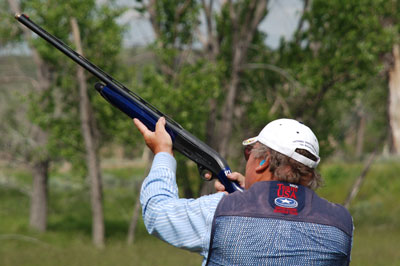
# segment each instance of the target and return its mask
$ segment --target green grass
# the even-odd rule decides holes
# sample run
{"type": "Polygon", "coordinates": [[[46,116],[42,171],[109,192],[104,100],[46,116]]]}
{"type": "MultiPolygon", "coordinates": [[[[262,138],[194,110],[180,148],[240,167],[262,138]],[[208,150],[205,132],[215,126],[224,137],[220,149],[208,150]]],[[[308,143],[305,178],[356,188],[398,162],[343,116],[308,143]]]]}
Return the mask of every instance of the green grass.
{"type": "MultiPolygon", "coordinates": [[[[124,242],[118,241],[107,241],[107,247],[103,250],[97,249],[90,245],[90,239],[86,237],[77,236],[74,241],[68,243],[68,245],[52,244],[48,244],[44,242],[31,242],[28,240],[4,239],[1,241],[7,243],[0,248],[0,265],[23,265],[38,266],[55,265],[59,266],[86,265],[130,265],[135,266],[144,265],[199,265],[201,261],[200,257],[187,251],[177,249],[162,242],[156,239],[150,238],[141,239],[131,246],[127,246],[124,242]]],[[[60,236],[54,236],[55,239],[60,236]]]]}
{"type": "Polygon", "coordinates": [[[59,239],[59,233],[55,233],[49,232],[48,242],[52,240],[59,243],[49,244],[45,242],[30,242],[29,240],[1,239],[2,244],[0,248],[0,265],[16,265],[45,266],[49,265],[66,266],[95,265],[99,266],[120,265],[145,266],[149,265],[201,265],[201,259],[198,255],[172,247],[152,237],[141,238],[137,240],[135,244],[131,246],[127,246],[123,241],[113,240],[108,240],[106,249],[102,250],[94,248],[90,243],[90,238],[86,236],[78,235],[74,237],[74,240],[59,239]],[[64,244],[60,243],[60,240],[64,240],[64,244]]]}
{"type": "Polygon", "coordinates": [[[351,266],[362,266],[366,265],[383,266],[396,266],[400,265],[400,254],[399,250],[400,230],[398,226],[392,227],[386,225],[378,226],[370,226],[365,224],[361,226],[356,226],[354,234],[355,235],[353,245],[351,266]]]}
{"type": "MultiPolygon", "coordinates": [[[[123,168],[107,169],[103,170],[104,184],[104,202],[106,233],[106,248],[102,250],[96,249],[91,242],[91,219],[89,191],[84,179],[69,177],[68,173],[58,173],[53,170],[50,182],[50,199],[48,229],[46,233],[39,233],[29,229],[28,223],[29,213],[29,197],[24,191],[0,186],[0,266],[50,265],[62,266],[83,265],[200,265],[202,259],[199,255],[175,248],[147,234],[141,219],[137,227],[135,243],[130,246],[125,243],[128,227],[136,197],[137,187],[144,173],[144,168],[123,168]]],[[[350,207],[355,223],[355,234],[352,255],[352,265],[400,265],[400,252],[398,251],[400,235],[400,208],[398,204],[400,197],[400,163],[396,161],[379,161],[372,166],[358,195],[350,207]]],[[[322,166],[321,172],[325,179],[325,186],[318,191],[320,195],[334,202],[343,203],[352,184],[363,168],[362,164],[331,163],[322,166]]],[[[3,168],[0,173],[21,186],[29,186],[29,173],[22,169],[3,168]]]]}

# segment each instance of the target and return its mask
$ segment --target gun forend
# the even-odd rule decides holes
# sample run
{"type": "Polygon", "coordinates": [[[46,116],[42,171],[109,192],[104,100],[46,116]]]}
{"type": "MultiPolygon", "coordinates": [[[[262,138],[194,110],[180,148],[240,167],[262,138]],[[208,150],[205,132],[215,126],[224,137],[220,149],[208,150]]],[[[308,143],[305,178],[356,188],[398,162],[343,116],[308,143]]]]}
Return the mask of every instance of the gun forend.
{"type": "MultiPolygon", "coordinates": [[[[210,171],[214,177],[217,177],[229,193],[239,190],[239,192],[243,190],[238,183],[228,180],[227,175],[232,172],[225,160],[213,149],[187,131],[177,123],[165,115],[166,121],[166,129],[173,141],[173,148],[181,153],[196,163],[201,173],[204,169],[210,171]]],[[[151,130],[155,130],[155,125],[160,116],[164,115],[160,112],[153,112],[153,110],[146,105],[146,102],[140,101],[133,97],[125,97],[109,85],[104,85],[98,82],[95,86],[96,90],[109,102],[127,115],[132,118],[137,118],[151,130]]]]}

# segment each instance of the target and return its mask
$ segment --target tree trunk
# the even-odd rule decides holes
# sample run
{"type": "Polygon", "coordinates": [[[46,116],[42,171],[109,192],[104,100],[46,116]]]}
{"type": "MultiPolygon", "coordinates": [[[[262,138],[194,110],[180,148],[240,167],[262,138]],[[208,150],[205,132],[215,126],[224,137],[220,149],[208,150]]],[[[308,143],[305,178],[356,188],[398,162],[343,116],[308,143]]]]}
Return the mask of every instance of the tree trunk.
{"type": "Polygon", "coordinates": [[[400,47],[398,43],[393,46],[393,58],[394,63],[392,68],[389,72],[389,100],[388,98],[389,104],[388,108],[389,120],[392,140],[391,138],[391,152],[398,155],[400,154],[400,47]]]}
{"type": "MultiPolygon", "coordinates": [[[[234,3],[230,1],[223,3],[229,6],[230,19],[233,26],[232,33],[233,31],[231,70],[229,79],[223,81],[225,89],[226,96],[221,108],[218,108],[216,100],[211,99],[211,114],[207,123],[207,133],[206,138],[209,145],[218,150],[222,157],[227,158],[229,143],[232,133],[233,127],[234,111],[236,104],[236,99],[238,94],[241,72],[247,60],[248,49],[253,39],[255,33],[259,24],[265,16],[267,8],[268,1],[264,0],[261,1],[251,0],[247,7],[248,9],[245,18],[241,18],[242,10],[238,10],[234,3]],[[220,121],[217,122],[219,111],[221,115],[220,121]]],[[[209,60],[214,60],[220,51],[220,47],[218,42],[217,33],[213,33],[214,28],[212,22],[212,0],[208,6],[205,0],[204,0],[202,2],[206,19],[207,33],[207,41],[206,50],[209,60]]],[[[206,182],[202,184],[201,195],[209,194],[215,191],[213,182],[206,182]]]]}
{"type": "Polygon", "coordinates": [[[227,91],[228,91],[223,110],[221,125],[220,123],[219,136],[220,142],[219,151],[222,157],[227,158],[228,152],[228,146],[232,131],[233,119],[233,112],[235,105],[239,81],[239,72],[234,70],[232,74],[231,80],[229,82],[227,91]]]}
{"type": "MultiPolygon", "coordinates": [[[[104,233],[105,235],[102,193],[102,184],[99,164],[99,160],[97,152],[97,145],[93,136],[95,131],[93,127],[94,123],[91,121],[93,119],[92,111],[87,91],[87,86],[86,79],[83,68],[78,65],[77,72],[77,77],[79,85],[80,103],[80,110],[81,128],[85,143],[86,157],[86,161],[90,179],[92,215],[92,238],[93,242],[96,246],[101,248],[104,247],[104,233]]],[[[81,42],[78,24],[75,18],[71,18],[71,24],[75,43],[78,53],[83,55],[81,42]]]]}
{"type": "Polygon", "coordinates": [[[240,75],[247,60],[248,50],[256,32],[259,24],[266,14],[268,0],[258,1],[254,0],[249,2],[246,14],[244,18],[241,17],[243,10],[236,10],[234,3],[228,1],[230,17],[232,22],[233,28],[232,54],[231,71],[229,79],[226,83],[226,96],[222,110],[222,121],[220,122],[219,135],[218,137],[220,145],[218,150],[222,156],[226,158],[228,154],[228,147],[233,127],[233,112],[235,108],[240,79],[240,75]]]}
{"type": "Polygon", "coordinates": [[[48,191],[48,179],[49,161],[45,161],[37,162],[32,166],[33,178],[33,189],[31,199],[30,215],[30,219],[29,223],[31,227],[41,232],[45,232],[47,227],[48,191]]]}

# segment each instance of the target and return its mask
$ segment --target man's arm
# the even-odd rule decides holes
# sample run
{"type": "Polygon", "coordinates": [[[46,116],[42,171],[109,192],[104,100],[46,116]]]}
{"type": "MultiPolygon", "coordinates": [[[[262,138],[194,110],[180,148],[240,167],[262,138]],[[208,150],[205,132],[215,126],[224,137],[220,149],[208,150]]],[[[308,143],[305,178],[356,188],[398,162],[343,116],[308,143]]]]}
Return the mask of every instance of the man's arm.
{"type": "Polygon", "coordinates": [[[208,250],[212,222],[215,210],[220,200],[224,194],[220,193],[201,197],[197,199],[179,199],[178,194],[178,189],[175,178],[176,161],[170,154],[162,152],[155,156],[151,170],[148,176],[143,183],[140,197],[142,208],[143,219],[149,233],[177,247],[188,249],[192,251],[198,252],[205,256],[208,250]]]}
{"type": "Polygon", "coordinates": [[[207,255],[212,222],[215,210],[220,200],[224,194],[220,193],[202,197],[197,199],[179,199],[178,194],[178,188],[176,182],[176,162],[172,155],[172,142],[169,135],[164,129],[165,121],[161,118],[157,123],[155,133],[149,130],[138,120],[133,121],[143,136],[147,145],[156,154],[149,175],[144,181],[142,186],[140,199],[142,207],[142,211],[144,222],[149,233],[175,246],[198,252],[205,256],[207,255]]]}

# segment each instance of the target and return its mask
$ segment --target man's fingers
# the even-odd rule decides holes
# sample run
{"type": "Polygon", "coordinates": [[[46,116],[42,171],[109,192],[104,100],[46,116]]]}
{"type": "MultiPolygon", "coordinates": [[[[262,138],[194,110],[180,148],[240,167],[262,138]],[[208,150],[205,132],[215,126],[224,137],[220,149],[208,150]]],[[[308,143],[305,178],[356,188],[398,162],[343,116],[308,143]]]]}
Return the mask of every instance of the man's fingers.
{"type": "Polygon", "coordinates": [[[156,128],[155,133],[147,128],[146,125],[137,119],[133,119],[135,125],[143,136],[144,139],[147,146],[151,149],[154,154],[161,152],[165,152],[169,153],[173,156],[173,150],[172,152],[173,145],[172,140],[170,136],[165,129],[165,118],[160,118],[156,124],[156,128]]]}
{"type": "Polygon", "coordinates": [[[211,180],[212,176],[212,174],[208,172],[206,174],[205,172],[204,178],[208,180],[211,180]]]}
{"type": "Polygon", "coordinates": [[[216,181],[214,185],[217,191],[225,191],[225,186],[221,183],[222,182],[216,181]]]}
{"type": "Polygon", "coordinates": [[[133,120],[135,125],[143,136],[149,131],[148,129],[139,119],[135,118],[133,120]]]}
{"type": "Polygon", "coordinates": [[[215,189],[219,192],[226,192],[225,190],[225,186],[218,180],[216,180],[214,184],[215,189]]]}
{"type": "Polygon", "coordinates": [[[230,180],[239,182],[239,183],[243,188],[245,183],[245,178],[242,174],[237,172],[232,172],[234,173],[231,173],[227,175],[228,179],[230,179],[230,180]]]}
{"type": "Polygon", "coordinates": [[[166,121],[164,117],[162,117],[157,121],[156,126],[156,131],[165,130],[165,127],[166,121]]]}

